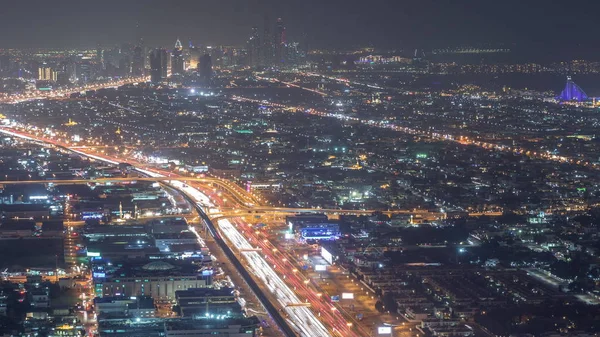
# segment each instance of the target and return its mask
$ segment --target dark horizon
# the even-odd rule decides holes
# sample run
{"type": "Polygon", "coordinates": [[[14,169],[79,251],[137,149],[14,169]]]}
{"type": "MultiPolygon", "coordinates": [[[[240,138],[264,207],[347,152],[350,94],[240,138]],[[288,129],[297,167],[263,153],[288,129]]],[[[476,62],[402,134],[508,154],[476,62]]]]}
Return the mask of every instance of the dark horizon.
{"type": "Polygon", "coordinates": [[[273,25],[279,16],[284,20],[289,40],[299,41],[305,33],[312,48],[346,48],[360,46],[372,46],[386,48],[434,48],[467,45],[516,46],[520,48],[556,50],[571,49],[575,52],[594,50],[590,43],[600,26],[592,15],[600,6],[598,2],[584,1],[575,8],[566,2],[556,3],[538,0],[521,1],[509,0],[501,2],[461,0],[450,3],[433,0],[402,2],[390,0],[376,0],[368,2],[331,0],[326,2],[315,0],[293,1],[258,0],[191,1],[187,0],[164,1],[150,0],[141,2],[107,0],[100,2],[65,0],[58,2],[31,0],[6,5],[0,16],[0,48],[92,47],[98,45],[113,45],[134,41],[141,35],[149,45],[171,46],[179,36],[185,46],[190,40],[196,45],[241,45],[247,40],[254,25],[262,32],[265,15],[273,25]]]}

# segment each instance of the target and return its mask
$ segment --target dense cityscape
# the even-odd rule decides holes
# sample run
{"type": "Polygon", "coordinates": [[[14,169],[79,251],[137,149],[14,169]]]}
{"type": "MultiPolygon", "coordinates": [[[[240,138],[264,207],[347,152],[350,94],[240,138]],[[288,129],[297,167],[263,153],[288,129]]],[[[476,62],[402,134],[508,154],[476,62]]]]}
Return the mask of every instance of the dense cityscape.
{"type": "MultiPolygon", "coordinates": [[[[0,43],[0,336],[181,337],[219,336],[320,337],[423,337],[596,336],[600,330],[600,128],[600,58],[591,53],[528,53],[517,43],[400,44],[385,47],[356,40],[354,45],[323,44],[324,39],[299,28],[298,17],[277,14],[267,7],[255,22],[223,22],[214,34],[229,24],[244,32],[236,44],[209,43],[189,30],[167,29],[169,15],[185,15],[179,6],[165,16],[161,34],[173,33],[168,44],[158,44],[153,32],[131,19],[121,35],[66,47],[39,47],[0,43]]],[[[379,18],[365,11],[363,20],[379,18]]],[[[65,45],[57,33],[55,45],[65,45]]],[[[390,10],[399,8],[383,0],[390,10]]]]}

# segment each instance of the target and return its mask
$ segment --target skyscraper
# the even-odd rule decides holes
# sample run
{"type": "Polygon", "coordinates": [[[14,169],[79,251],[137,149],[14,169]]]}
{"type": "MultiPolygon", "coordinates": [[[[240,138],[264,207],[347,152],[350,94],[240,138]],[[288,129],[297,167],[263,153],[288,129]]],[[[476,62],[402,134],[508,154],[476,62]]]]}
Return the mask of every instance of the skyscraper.
{"type": "Polygon", "coordinates": [[[191,46],[189,50],[189,54],[188,69],[194,70],[194,71],[198,70],[199,61],[201,53],[199,48],[195,46],[191,46]]]}
{"type": "Polygon", "coordinates": [[[119,61],[119,74],[122,76],[128,76],[130,75],[132,70],[131,66],[131,62],[128,54],[122,53],[120,58],[119,61]]]}
{"type": "Polygon", "coordinates": [[[86,60],[78,63],[77,62],[76,69],[76,76],[78,79],[80,83],[87,83],[90,81],[94,80],[95,76],[93,73],[92,68],[93,68],[91,64],[88,60],[86,60]]]}
{"type": "Polygon", "coordinates": [[[179,39],[177,39],[176,43],[171,55],[171,74],[174,75],[182,75],[184,72],[184,65],[183,48],[181,43],[179,39]]]}
{"type": "Polygon", "coordinates": [[[144,73],[144,58],[142,46],[138,45],[134,48],[133,53],[132,70],[132,74],[135,76],[142,76],[144,73]]]}
{"type": "Polygon", "coordinates": [[[154,83],[159,83],[163,81],[167,78],[167,51],[162,48],[155,48],[150,54],[150,67],[151,81],[154,83]]]}
{"type": "Polygon", "coordinates": [[[275,49],[275,64],[280,64],[284,63],[285,59],[286,30],[282,18],[278,18],[276,23],[276,27],[275,31],[273,44],[275,49]]]}
{"type": "Polygon", "coordinates": [[[105,60],[104,55],[104,50],[98,44],[96,51],[96,61],[100,69],[104,69],[105,67],[105,63],[104,65],[105,60]]]}
{"type": "Polygon", "coordinates": [[[124,76],[129,76],[132,71],[132,56],[134,45],[130,43],[123,43],[119,50],[119,57],[118,61],[119,75],[124,76]]]}
{"type": "Polygon", "coordinates": [[[261,52],[260,44],[260,40],[259,31],[258,27],[252,27],[252,32],[250,37],[248,41],[248,52],[250,60],[249,61],[249,65],[252,67],[258,67],[260,64],[260,50],[261,52]]]}
{"type": "Polygon", "coordinates": [[[262,45],[262,65],[267,66],[273,65],[272,64],[274,56],[273,39],[271,33],[269,17],[265,15],[264,23],[264,27],[262,45]]]}
{"type": "Polygon", "coordinates": [[[210,55],[209,54],[205,54],[199,58],[199,73],[200,79],[205,85],[209,84],[212,78],[212,59],[210,55]]]}
{"type": "Polygon", "coordinates": [[[56,81],[57,79],[57,73],[50,67],[44,63],[43,65],[38,68],[38,80],[49,81],[56,81]]]}

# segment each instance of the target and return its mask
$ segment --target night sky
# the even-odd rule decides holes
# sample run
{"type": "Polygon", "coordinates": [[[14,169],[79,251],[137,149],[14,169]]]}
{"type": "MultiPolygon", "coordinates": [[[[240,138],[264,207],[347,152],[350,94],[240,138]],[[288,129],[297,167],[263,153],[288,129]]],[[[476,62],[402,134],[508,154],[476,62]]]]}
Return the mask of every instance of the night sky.
{"type": "Polygon", "coordinates": [[[279,17],[285,19],[289,40],[298,40],[303,33],[307,34],[311,47],[345,47],[370,45],[399,48],[425,48],[464,45],[499,44],[540,45],[562,48],[569,46],[585,47],[597,43],[594,39],[600,27],[596,14],[600,9],[600,1],[506,0],[502,1],[480,0],[301,0],[117,0],[58,0],[27,0],[15,1],[3,0],[0,16],[0,48],[41,47],[93,47],[97,44],[110,45],[135,40],[137,22],[148,45],[162,45],[170,47],[179,36],[186,45],[190,39],[197,44],[242,44],[255,24],[262,31],[265,14],[273,22],[279,17]]]}

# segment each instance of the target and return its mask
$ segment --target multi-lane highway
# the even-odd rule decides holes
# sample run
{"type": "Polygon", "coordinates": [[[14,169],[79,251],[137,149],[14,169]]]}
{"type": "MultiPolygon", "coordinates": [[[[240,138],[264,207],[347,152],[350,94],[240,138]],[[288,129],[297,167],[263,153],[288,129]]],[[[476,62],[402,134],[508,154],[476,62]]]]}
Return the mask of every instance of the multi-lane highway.
{"type": "Polygon", "coordinates": [[[126,78],[110,81],[85,85],[81,86],[48,91],[33,90],[25,92],[19,94],[0,96],[0,103],[13,104],[32,100],[50,98],[58,99],[59,98],[66,97],[73,93],[96,90],[105,88],[116,87],[129,84],[145,82],[149,79],[146,77],[132,77],[130,78],[126,78]]]}
{"type": "MultiPolygon", "coordinates": [[[[0,184],[7,185],[16,184],[20,185],[25,184],[39,184],[72,185],[77,184],[118,182],[145,181],[159,182],[163,181],[180,181],[186,183],[210,183],[226,191],[228,196],[231,197],[236,204],[234,210],[227,210],[221,207],[219,212],[210,213],[210,216],[223,218],[230,217],[243,216],[248,213],[279,213],[277,214],[310,213],[344,214],[361,215],[371,215],[377,212],[387,215],[402,214],[406,214],[419,215],[428,220],[437,220],[445,218],[445,213],[441,212],[431,212],[427,210],[414,209],[381,211],[379,210],[357,210],[335,209],[279,207],[260,206],[259,201],[252,195],[244,191],[239,191],[239,186],[233,184],[221,179],[208,177],[198,178],[184,176],[178,177],[173,175],[173,173],[168,173],[172,176],[148,177],[133,177],[125,178],[119,177],[91,179],[82,179],[60,180],[55,179],[43,180],[22,180],[0,181],[0,184]]],[[[484,213],[487,215],[501,215],[501,213],[484,213]]],[[[81,149],[67,148],[73,151],[81,151],[81,149]]],[[[483,214],[478,213],[473,213],[478,216],[483,214]]],[[[0,128],[0,134],[4,130],[0,128]]]]}
{"type": "MultiPolygon", "coordinates": [[[[331,336],[333,331],[337,331],[334,325],[327,329],[310,308],[303,306],[297,306],[302,302],[294,292],[275,271],[276,265],[271,266],[260,253],[253,251],[254,247],[242,236],[228,220],[220,221],[217,228],[212,223],[204,211],[220,212],[212,202],[208,196],[196,188],[177,180],[166,181],[171,186],[181,191],[194,203],[217,243],[221,243],[221,247],[262,303],[284,333],[288,336],[324,337],[331,336]],[[243,253],[245,257],[245,262],[255,277],[259,279],[278,301],[277,305],[287,313],[285,319],[280,312],[268,299],[262,292],[255,280],[236,257],[227,242],[236,250],[243,253]],[[222,232],[226,238],[221,237],[222,232]]],[[[70,149],[56,141],[49,144],[62,147],[84,156],[118,165],[120,161],[116,158],[94,155],[75,149],[70,149]]],[[[162,177],[168,175],[176,176],[169,172],[159,172],[143,167],[135,167],[138,171],[151,177],[162,177]]],[[[4,133],[16,137],[43,142],[42,139],[4,129],[0,129],[4,133]]]]}
{"type": "MultiPolygon", "coordinates": [[[[207,196],[196,188],[179,181],[170,181],[169,185],[182,191],[196,207],[214,239],[221,247],[230,260],[237,268],[239,272],[270,314],[286,335],[292,336],[297,335],[309,337],[323,337],[332,336],[331,332],[327,329],[311,309],[302,305],[297,305],[303,303],[298,297],[276,272],[277,264],[271,265],[240,233],[228,219],[221,220],[216,228],[205,212],[219,212],[218,208],[207,196]],[[246,269],[249,269],[251,273],[263,283],[277,301],[282,310],[278,312],[276,308],[262,292],[260,287],[246,269]],[[244,255],[243,261],[248,264],[244,266],[234,253],[232,247],[238,252],[244,255]],[[286,319],[282,316],[281,311],[286,312],[286,319]]],[[[159,174],[146,170],[139,170],[143,173],[158,177],[159,174]]],[[[332,320],[330,327],[333,332],[340,331],[332,320]]],[[[342,334],[342,336],[356,336],[352,334],[342,334]]]]}
{"type": "Polygon", "coordinates": [[[267,238],[262,236],[262,232],[254,229],[249,225],[239,220],[233,221],[236,229],[246,237],[248,242],[261,249],[265,257],[269,264],[273,264],[274,268],[283,280],[292,287],[297,295],[303,302],[310,303],[312,312],[316,313],[320,320],[330,327],[333,333],[345,336],[367,336],[372,334],[360,327],[353,324],[350,317],[346,317],[340,312],[336,308],[328,297],[316,290],[312,281],[304,276],[299,270],[299,266],[290,255],[281,251],[271,242],[267,238]]]}

